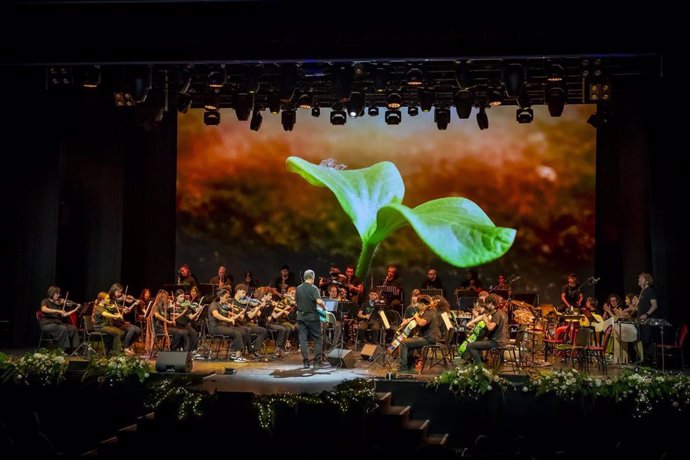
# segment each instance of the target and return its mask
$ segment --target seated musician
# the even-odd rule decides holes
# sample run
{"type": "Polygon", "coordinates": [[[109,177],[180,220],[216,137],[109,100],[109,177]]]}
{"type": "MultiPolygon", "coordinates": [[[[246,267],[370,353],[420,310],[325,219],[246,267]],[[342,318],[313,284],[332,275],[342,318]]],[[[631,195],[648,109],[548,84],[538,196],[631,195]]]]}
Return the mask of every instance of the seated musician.
{"type": "Polygon", "coordinates": [[[509,339],[508,334],[508,319],[506,313],[497,308],[500,301],[495,294],[490,294],[485,300],[486,312],[474,319],[485,322],[488,333],[486,338],[481,340],[476,341],[467,345],[467,350],[470,355],[476,364],[482,364],[481,350],[489,350],[507,344],[509,339]]]}
{"type": "Polygon", "coordinates": [[[273,310],[272,315],[274,321],[286,328],[287,331],[285,345],[285,349],[290,348],[290,338],[297,334],[296,311],[296,287],[290,287],[286,294],[280,302],[281,305],[273,310]]]}
{"type": "Polygon", "coordinates": [[[134,309],[134,318],[135,322],[145,321],[145,318],[149,304],[152,300],[151,293],[150,289],[144,288],[141,293],[139,298],[139,302],[134,309]]]}
{"type": "Polygon", "coordinates": [[[288,329],[276,321],[274,321],[273,313],[280,304],[273,301],[273,289],[269,287],[260,287],[254,292],[254,297],[261,302],[260,317],[259,321],[265,329],[273,331],[275,340],[275,347],[274,356],[281,359],[285,353],[284,345],[286,336],[288,329]]]}
{"type": "MultiPolygon", "coordinates": [[[[342,321],[336,317],[336,321],[333,325],[333,334],[330,340],[327,334],[324,335],[325,339],[330,342],[327,348],[331,348],[338,345],[340,341],[342,336],[343,326],[342,321]]],[[[343,297],[342,292],[343,288],[339,288],[335,285],[330,285],[328,289],[328,299],[336,301],[345,301],[347,297],[343,297]]]]}
{"type": "Polygon", "coordinates": [[[398,370],[401,372],[408,372],[412,371],[410,364],[414,361],[413,351],[421,348],[427,345],[432,345],[438,342],[441,338],[440,328],[439,330],[441,320],[430,298],[425,295],[420,295],[417,300],[420,310],[413,317],[403,320],[401,327],[405,327],[409,322],[413,320],[417,323],[416,335],[407,337],[400,341],[399,350],[398,370]]]}
{"type": "Polygon", "coordinates": [[[259,352],[262,348],[267,332],[265,328],[261,327],[254,321],[258,321],[258,317],[261,307],[261,302],[253,300],[247,296],[247,286],[242,284],[238,284],[235,289],[235,295],[232,301],[233,308],[237,308],[239,310],[243,310],[236,319],[236,325],[244,330],[244,338],[248,354],[253,358],[258,359],[262,358],[259,352]],[[252,342],[251,338],[252,336],[256,336],[252,342]]]}
{"type": "Polygon", "coordinates": [[[470,292],[470,294],[478,294],[482,289],[482,285],[477,272],[474,270],[466,270],[464,275],[466,279],[460,284],[460,288],[470,292]]]}
{"type": "Polygon", "coordinates": [[[244,348],[244,343],[245,330],[235,325],[235,317],[231,302],[231,296],[229,291],[224,289],[217,290],[217,296],[209,306],[208,311],[208,322],[210,334],[216,336],[220,335],[228,337],[232,339],[231,347],[233,351],[231,359],[237,362],[244,362],[248,361],[241,355],[244,348]]]}
{"type": "MultiPolygon", "coordinates": [[[[198,341],[198,332],[195,327],[195,322],[203,309],[199,306],[194,307],[190,301],[186,299],[186,296],[183,290],[179,289],[175,291],[175,301],[172,308],[173,308],[172,316],[175,322],[175,326],[188,331],[189,337],[189,350],[196,352],[198,341]]],[[[197,288],[193,287],[192,290],[197,288]]]]}
{"type": "Polygon", "coordinates": [[[198,281],[195,275],[191,273],[190,267],[186,264],[182,264],[179,269],[178,274],[177,280],[177,284],[185,285],[189,287],[194,286],[198,286],[198,281]]]}
{"type": "Polygon", "coordinates": [[[282,297],[287,291],[290,286],[297,286],[298,284],[294,274],[290,269],[288,265],[282,265],[278,276],[274,277],[269,286],[274,289],[274,293],[282,298],[282,297]]]}
{"type": "Polygon", "coordinates": [[[580,311],[584,316],[580,321],[580,327],[590,327],[594,329],[594,335],[596,344],[601,344],[601,332],[599,332],[598,327],[603,323],[604,319],[598,309],[598,300],[592,297],[587,297],[585,304],[580,311]]]}
{"type": "MultiPolygon", "coordinates": [[[[446,312],[449,320],[454,316],[449,302],[441,295],[436,295],[431,297],[431,301],[439,316],[446,312]]],[[[440,325],[439,327],[442,334],[446,334],[447,330],[445,323],[441,317],[440,325]]]]}
{"type": "Polygon", "coordinates": [[[173,351],[177,350],[181,347],[183,351],[190,351],[190,334],[188,330],[177,326],[176,319],[173,310],[173,303],[169,299],[167,293],[161,289],[156,297],[156,301],[153,306],[153,319],[155,334],[164,334],[170,337],[170,350],[173,351]],[[164,296],[160,292],[163,291],[164,296]]]}
{"type": "Polygon", "coordinates": [[[40,305],[41,317],[40,325],[43,332],[50,336],[63,350],[76,349],[80,344],[80,339],[77,329],[73,324],[65,322],[64,319],[68,317],[79,309],[81,305],[74,302],[70,302],[65,299],[60,299],[60,288],[57,286],[50,286],[47,291],[47,297],[42,300],[40,305]]]}
{"type": "Polygon", "coordinates": [[[381,321],[377,311],[385,305],[379,301],[379,294],[375,291],[371,291],[369,294],[369,300],[361,305],[356,317],[360,320],[358,326],[358,340],[362,343],[376,343],[381,327],[381,321]],[[367,338],[366,334],[367,330],[370,330],[371,336],[367,338]]]}
{"type": "Polygon", "coordinates": [[[418,300],[421,293],[419,289],[413,289],[411,292],[411,302],[409,306],[405,308],[404,319],[411,318],[419,311],[418,304],[418,300]]]}
{"type": "Polygon", "coordinates": [[[125,334],[124,330],[111,325],[111,321],[117,321],[122,320],[122,316],[106,292],[100,292],[95,302],[92,314],[92,319],[95,331],[107,334],[110,339],[105,343],[109,343],[111,352],[118,353],[122,353],[122,338],[125,334]]]}
{"type": "Polygon", "coordinates": [[[125,332],[123,345],[125,353],[134,353],[131,347],[141,334],[141,328],[129,322],[124,320],[124,316],[134,309],[138,305],[139,301],[132,296],[125,296],[123,287],[118,283],[114,283],[110,288],[108,295],[119,311],[122,316],[122,319],[110,319],[110,325],[119,328],[125,332]]]}

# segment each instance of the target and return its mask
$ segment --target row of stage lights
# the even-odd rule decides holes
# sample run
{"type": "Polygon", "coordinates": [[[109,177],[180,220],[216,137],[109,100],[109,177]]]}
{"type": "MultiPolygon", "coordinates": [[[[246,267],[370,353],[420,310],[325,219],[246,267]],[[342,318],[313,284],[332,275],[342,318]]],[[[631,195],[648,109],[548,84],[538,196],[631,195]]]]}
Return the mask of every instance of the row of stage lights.
{"type": "MultiPolygon", "coordinates": [[[[449,85],[447,76],[434,80],[419,68],[412,67],[404,73],[398,72],[395,82],[383,66],[370,70],[366,84],[356,78],[365,74],[364,67],[344,64],[335,66],[327,78],[322,78],[312,89],[298,88],[297,81],[305,75],[298,76],[296,65],[281,65],[271,86],[264,81],[262,88],[255,71],[244,74],[246,81],[235,79],[233,84],[228,83],[228,74],[225,65],[214,67],[202,80],[191,65],[153,71],[154,66],[141,66],[112,91],[115,108],[151,107],[154,121],[161,121],[173,97],[179,112],[185,113],[193,106],[204,106],[204,123],[219,126],[221,119],[220,108],[234,108],[238,121],[250,121],[250,130],[259,131],[264,109],[281,116],[281,123],[286,132],[294,129],[298,109],[310,110],[312,116],[319,117],[322,108],[330,108],[330,122],[334,125],[345,125],[348,118],[354,119],[366,115],[376,117],[383,110],[385,122],[390,125],[401,124],[403,116],[402,108],[406,105],[408,116],[413,117],[422,112],[434,111],[434,120],[439,130],[446,130],[451,120],[451,111],[453,106],[459,119],[468,119],[475,107],[478,127],[483,130],[489,128],[487,109],[508,103],[517,105],[516,118],[517,123],[530,123],[535,119],[531,101],[544,102],[553,117],[561,116],[566,103],[576,101],[608,105],[611,94],[610,81],[602,76],[601,61],[595,61],[591,71],[593,78],[581,91],[583,97],[573,94],[572,71],[566,72],[561,65],[552,63],[539,82],[527,79],[527,70],[522,64],[510,63],[502,67],[500,79],[467,78],[466,74],[456,69],[453,86],[449,85]],[[566,76],[571,75],[570,91],[566,76]]],[[[95,89],[101,85],[101,67],[85,66],[80,68],[52,67],[46,68],[46,87],[72,87],[77,79],[84,88],[95,89]]],[[[590,73],[589,61],[583,61],[581,75],[583,84],[590,73]]]]}

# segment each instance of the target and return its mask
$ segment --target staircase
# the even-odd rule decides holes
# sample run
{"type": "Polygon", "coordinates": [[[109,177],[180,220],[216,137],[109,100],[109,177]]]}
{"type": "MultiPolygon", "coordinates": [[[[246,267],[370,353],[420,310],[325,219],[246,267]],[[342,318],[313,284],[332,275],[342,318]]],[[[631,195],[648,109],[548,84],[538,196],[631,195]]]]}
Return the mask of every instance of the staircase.
{"type": "Polygon", "coordinates": [[[367,429],[367,437],[369,445],[382,448],[389,451],[411,452],[423,445],[431,446],[446,447],[448,440],[448,434],[434,434],[428,433],[431,421],[427,419],[422,420],[410,418],[411,406],[402,406],[392,405],[392,392],[377,392],[378,412],[369,417],[367,429]]]}

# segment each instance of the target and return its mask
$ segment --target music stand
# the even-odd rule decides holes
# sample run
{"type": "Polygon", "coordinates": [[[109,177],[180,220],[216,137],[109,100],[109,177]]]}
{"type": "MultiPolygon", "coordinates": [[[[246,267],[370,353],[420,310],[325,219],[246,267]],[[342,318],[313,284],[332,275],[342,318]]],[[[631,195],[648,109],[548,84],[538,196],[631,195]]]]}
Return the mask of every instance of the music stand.
{"type": "Polygon", "coordinates": [[[198,286],[201,296],[212,296],[215,294],[215,290],[217,286],[215,284],[205,283],[200,283],[198,286]]]}
{"type": "Polygon", "coordinates": [[[420,289],[420,294],[424,295],[428,295],[430,297],[434,297],[432,296],[439,295],[445,297],[442,289],[434,288],[430,288],[426,289],[420,289]]]}
{"type": "Polygon", "coordinates": [[[164,289],[166,290],[174,293],[175,291],[179,289],[183,290],[186,294],[188,293],[191,286],[192,285],[184,284],[174,284],[170,283],[168,284],[164,284],[164,289]]]}

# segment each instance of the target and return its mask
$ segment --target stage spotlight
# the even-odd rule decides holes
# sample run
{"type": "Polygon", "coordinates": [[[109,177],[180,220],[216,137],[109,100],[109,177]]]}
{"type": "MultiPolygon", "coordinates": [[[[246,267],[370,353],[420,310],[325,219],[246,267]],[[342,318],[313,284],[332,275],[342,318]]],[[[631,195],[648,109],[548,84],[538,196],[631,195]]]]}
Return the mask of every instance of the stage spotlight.
{"type": "Polygon", "coordinates": [[[484,105],[479,108],[479,111],[476,116],[476,120],[479,128],[482,130],[488,129],[489,125],[489,122],[484,105]]]}
{"type": "Polygon", "coordinates": [[[386,104],[389,109],[398,109],[401,107],[402,103],[402,99],[399,93],[395,92],[393,92],[388,94],[387,98],[387,102],[386,104]]]}
{"type": "Polygon", "coordinates": [[[263,119],[261,114],[258,110],[254,110],[252,114],[252,117],[250,121],[250,129],[253,131],[258,131],[262,125],[262,121],[263,119]]]}
{"type": "Polygon", "coordinates": [[[385,113],[385,120],[386,124],[391,125],[397,125],[401,123],[401,112],[398,110],[387,110],[385,113]]]}
{"type": "Polygon", "coordinates": [[[215,70],[210,72],[207,77],[207,86],[214,89],[218,89],[222,88],[225,84],[226,80],[226,73],[225,66],[221,65],[219,70],[215,70]]]}
{"type": "Polygon", "coordinates": [[[346,102],[350,100],[352,92],[352,88],[354,77],[352,66],[348,64],[340,64],[334,69],[333,78],[335,96],[338,102],[346,102]]]}
{"type": "Polygon", "coordinates": [[[82,85],[84,88],[93,89],[97,88],[101,82],[101,72],[99,64],[94,66],[89,66],[83,70],[83,80],[82,85]]]}
{"type": "Polygon", "coordinates": [[[346,108],[348,113],[351,118],[357,118],[361,114],[363,115],[365,104],[365,99],[364,95],[360,92],[352,92],[350,99],[346,104],[346,108]]]}
{"type": "Polygon", "coordinates": [[[407,112],[409,116],[413,117],[418,115],[419,111],[418,107],[414,106],[409,106],[407,112]]]}
{"type": "Polygon", "coordinates": [[[298,101],[298,107],[302,109],[308,109],[312,108],[313,104],[313,95],[310,93],[304,93],[299,96],[298,101]]]}
{"type": "Polygon", "coordinates": [[[215,126],[219,125],[220,121],[220,114],[218,111],[214,110],[209,111],[207,110],[204,114],[204,121],[205,125],[210,126],[215,126]]]}
{"type": "Polygon", "coordinates": [[[516,121],[521,124],[530,123],[533,121],[533,110],[530,106],[525,108],[518,108],[516,112],[516,121]]]}
{"type": "Polygon", "coordinates": [[[554,63],[550,64],[547,76],[547,81],[552,82],[562,82],[564,75],[564,68],[559,64],[554,63]]]}
{"type": "Polygon", "coordinates": [[[489,96],[489,106],[492,107],[496,107],[501,105],[503,101],[503,97],[501,95],[498,91],[492,91],[489,96]]]}
{"type": "Polygon", "coordinates": [[[241,93],[235,95],[234,106],[235,111],[238,121],[244,121],[248,120],[254,106],[254,94],[241,93]]]}
{"type": "Polygon", "coordinates": [[[209,95],[204,105],[204,108],[209,111],[218,111],[220,107],[219,104],[219,96],[216,94],[212,95],[209,95]]]}
{"type": "Polygon", "coordinates": [[[412,68],[407,72],[406,79],[408,85],[418,87],[423,84],[423,73],[420,69],[415,67],[416,68],[412,68]]]}
{"type": "Polygon", "coordinates": [[[506,92],[508,97],[515,98],[521,93],[525,78],[525,69],[520,63],[511,63],[506,66],[504,70],[504,79],[506,92]]]}
{"type": "Polygon", "coordinates": [[[553,86],[548,88],[547,99],[548,111],[552,117],[559,117],[562,115],[567,96],[565,90],[560,86],[553,86]]]}
{"type": "Polygon", "coordinates": [[[273,92],[269,94],[267,98],[267,102],[270,113],[275,114],[279,114],[281,105],[278,93],[273,92]]]}
{"type": "Polygon", "coordinates": [[[312,117],[319,117],[321,113],[320,110],[321,109],[317,106],[313,106],[315,107],[312,107],[311,112],[312,117]]]}
{"type": "Polygon", "coordinates": [[[330,114],[330,121],[332,125],[343,125],[345,124],[347,120],[347,116],[345,111],[343,110],[339,110],[333,109],[330,114]]]}
{"type": "Polygon", "coordinates": [[[457,114],[460,119],[465,119],[469,118],[472,110],[473,102],[473,96],[469,91],[465,90],[459,90],[454,96],[454,102],[456,109],[457,114]]]}
{"type": "Polygon", "coordinates": [[[434,120],[439,130],[446,130],[450,121],[450,113],[449,109],[445,108],[439,108],[437,107],[434,113],[434,120]]]}
{"type": "Polygon", "coordinates": [[[68,86],[73,84],[73,78],[71,69],[64,67],[51,67],[46,69],[46,90],[50,86],[68,86]]]}
{"type": "Polygon", "coordinates": [[[588,118],[587,123],[595,128],[599,128],[609,123],[611,112],[610,114],[609,108],[606,104],[600,103],[597,106],[597,111],[588,118]]]}
{"type": "Polygon", "coordinates": [[[387,69],[383,67],[377,67],[374,71],[373,84],[375,91],[381,93],[386,91],[387,86],[389,82],[389,74],[387,69]]]}
{"type": "Polygon", "coordinates": [[[435,91],[428,89],[421,89],[418,93],[418,97],[420,105],[422,112],[429,112],[433,106],[435,99],[435,91]]]}
{"type": "Polygon", "coordinates": [[[194,67],[191,65],[186,65],[181,68],[177,70],[176,79],[177,77],[177,90],[178,94],[187,94],[191,86],[192,80],[192,72],[194,67]]]}
{"type": "Polygon", "coordinates": [[[293,64],[283,64],[280,66],[279,79],[279,100],[284,103],[290,102],[294,96],[297,80],[297,67],[293,64]]]}
{"type": "Polygon", "coordinates": [[[368,115],[371,117],[375,117],[379,115],[379,108],[376,106],[373,105],[368,108],[368,115]]]}
{"type": "Polygon", "coordinates": [[[177,110],[181,113],[187,113],[191,107],[192,103],[192,96],[187,93],[182,94],[178,94],[177,101],[177,110]]]}
{"type": "Polygon", "coordinates": [[[291,109],[287,109],[282,111],[281,116],[281,123],[285,131],[292,131],[296,122],[296,114],[295,110],[291,109]]]}

